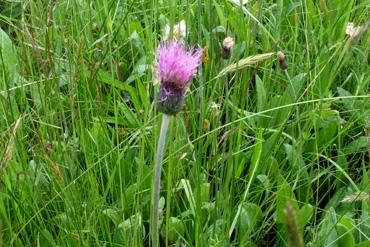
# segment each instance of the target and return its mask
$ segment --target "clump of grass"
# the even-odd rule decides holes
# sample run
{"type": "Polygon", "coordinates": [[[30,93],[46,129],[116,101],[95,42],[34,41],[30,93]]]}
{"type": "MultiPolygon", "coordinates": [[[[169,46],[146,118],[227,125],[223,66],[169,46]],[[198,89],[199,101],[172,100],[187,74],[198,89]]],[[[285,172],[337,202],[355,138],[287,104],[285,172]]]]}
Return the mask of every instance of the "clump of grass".
{"type": "Polygon", "coordinates": [[[304,244],[312,246],[369,246],[369,201],[368,152],[369,81],[369,14],[367,1],[247,1],[199,1],[166,1],[62,0],[49,2],[30,0],[26,1],[0,1],[0,164],[7,167],[0,174],[0,240],[4,246],[65,246],[76,245],[149,246],[152,239],[153,156],[157,158],[158,120],[167,118],[157,114],[157,91],[161,92],[153,82],[152,62],[156,61],[157,48],[168,26],[170,40],[207,47],[197,79],[187,86],[183,107],[169,123],[166,150],[163,157],[160,185],[166,196],[162,197],[158,206],[165,216],[160,218],[160,238],[165,246],[285,246],[289,241],[284,212],[288,200],[292,204],[304,244]],[[233,37],[232,53],[226,54],[222,44],[226,37],[233,37]],[[281,70],[276,51],[283,50],[288,67],[281,70]],[[354,23],[352,37],[345,32],[349,22],[354,23]]]}

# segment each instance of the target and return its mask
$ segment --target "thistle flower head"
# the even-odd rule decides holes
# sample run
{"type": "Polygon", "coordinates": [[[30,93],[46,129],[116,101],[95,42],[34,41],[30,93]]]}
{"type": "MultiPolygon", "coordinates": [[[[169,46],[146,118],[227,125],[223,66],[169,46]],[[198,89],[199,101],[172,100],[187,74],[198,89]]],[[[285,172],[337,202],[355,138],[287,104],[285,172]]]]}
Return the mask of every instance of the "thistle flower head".
{"type": "Polygon", "coordinates": [[[171,42],[160,45],[157,52],[157,56],[158,64],[157,73],[161,83],[168,84],[173,84],[179,88],[183,88],[189,83],[192,78],[196,73],[200,60],[202,53],[202,49],[197,49],[191,48],[187,53],[184,45],[175,41],[171,41],[171,42]]]}
{"type": "Polygon", "coordinates": [[[192,48],[187,52],[184,45],[175,41],[171,41],[171,42],[160,45],[157,52],[157,74],[161,84],[157,97],[157,102],[158,110],[166,114],[173,115],[181,110],[183,103],[185,89],[197,71],[197,67],[199,66],[201,57],[203,50],[192,48]]]}

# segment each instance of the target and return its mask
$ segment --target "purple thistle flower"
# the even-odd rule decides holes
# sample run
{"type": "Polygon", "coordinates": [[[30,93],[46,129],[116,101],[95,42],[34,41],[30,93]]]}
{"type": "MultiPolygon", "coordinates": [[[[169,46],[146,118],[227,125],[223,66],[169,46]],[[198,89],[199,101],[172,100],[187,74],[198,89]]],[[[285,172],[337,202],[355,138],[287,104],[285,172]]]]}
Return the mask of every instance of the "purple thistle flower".
{"type": "Polygon", "coordinates": [[[200,61],[202,55],[203,49],[197,49],[191,48],[187,53],[184,45],[175,41],[171,41],[171,42],[160,45],[157,52],[158,67],[157,68],[157,74],[161,82],[160,90],[157,96],[157,104],[160,111],[167,114],[173,115],[180,111],[182,107],[185,89],[197,71],[200,61]]]}
{"type": "Polygon", "coordinates": [[[159,46],[158,51],[157,50],[158,68],[157,73],[162,83],[169,83],[174,84],[183,89],[196,73],[202,54],[203,50],[191,48],[189,52],[186,52],[184,45],[175,41],[170,42],[159,46]]]}

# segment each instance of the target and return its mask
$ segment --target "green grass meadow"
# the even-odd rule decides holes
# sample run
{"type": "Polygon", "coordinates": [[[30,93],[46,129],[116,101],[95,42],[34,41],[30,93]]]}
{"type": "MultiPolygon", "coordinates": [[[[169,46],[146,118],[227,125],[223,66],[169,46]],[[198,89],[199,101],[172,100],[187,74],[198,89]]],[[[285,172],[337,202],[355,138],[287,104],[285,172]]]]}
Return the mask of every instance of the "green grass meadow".
{"type": "Polygon", "coordinates": [[[370,0],[275,0],[251,0],[241,8],[237,0],[0,0],[0,246],[151,246],[151,206],[153,170],[162,115],[156,108],[155,99],[159,86],[154,84],[156,52],[166,25],[173,26],[183,19],[187,25],[186,44],[206,48],[201,66],[187,91],[183,110],[171,118],[163,164],[160,200],[160,246],[256,246],[370,247],[370,95],[370,30],[365,30],[355,37],[346,35],[347,22],[353,22],[355,26],[365,25],[370,19],[370,0]],[[235,43],[230,59],[223,58],[222,40],[227,36],[234,37],[235,43]],[[289,68],[285,71],[280,68],[276,52],[283,51],[289,68]]]}

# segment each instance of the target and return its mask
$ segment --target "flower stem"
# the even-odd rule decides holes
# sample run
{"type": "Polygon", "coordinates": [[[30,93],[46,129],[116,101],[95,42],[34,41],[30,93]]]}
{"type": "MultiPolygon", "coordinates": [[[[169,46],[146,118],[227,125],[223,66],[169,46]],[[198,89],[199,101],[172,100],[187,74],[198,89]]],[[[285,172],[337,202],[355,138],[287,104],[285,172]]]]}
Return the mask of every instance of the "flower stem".
{"type": "Polygon", "coordinates": [[[159,221],[159,210],[158,205],[159,207],[160,185],[161,173],[163,157],[166,135],[168,128],[170,116],[166,114],[163,114],[162,122],[161,127],[160,134],[158,142],[156,158],[155,166],[154,171],[153,194],[152,223],[152,247],[158,247],[159,235],[158,223],[159,221]]]}

